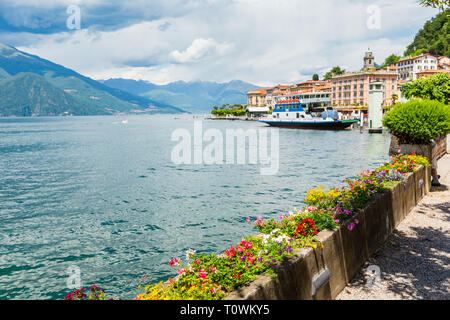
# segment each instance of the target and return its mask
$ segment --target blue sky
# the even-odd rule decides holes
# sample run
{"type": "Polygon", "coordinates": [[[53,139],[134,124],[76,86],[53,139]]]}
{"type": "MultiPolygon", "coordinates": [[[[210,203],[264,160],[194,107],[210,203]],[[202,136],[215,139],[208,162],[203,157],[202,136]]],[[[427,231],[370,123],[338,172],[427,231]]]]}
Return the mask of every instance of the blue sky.
{"type": "Polygon", "coordinates": [[[222,82],[238,79],[265,86],[281,83],[293,83],[309,79],[314,72],[322,75],[332,67],[338,65],[348,70],[359,70],[362,65],[362,57],[369,46],[374,53],[377,63],[381,64],[390,53],[402,54],[406,47],[426,21],[438,13],[437,9],[419,7],[416,0],[321,0],[150,0],[0,0],[0,41],[63,65],[95,79],[104,79],[115,77],[142,79],[161,84],[179,80],[206,80],[222,82]],[[81,29],[69,30],[66,23],[70,15],[66,10],[72,4],[80,9],[81,29]]]}

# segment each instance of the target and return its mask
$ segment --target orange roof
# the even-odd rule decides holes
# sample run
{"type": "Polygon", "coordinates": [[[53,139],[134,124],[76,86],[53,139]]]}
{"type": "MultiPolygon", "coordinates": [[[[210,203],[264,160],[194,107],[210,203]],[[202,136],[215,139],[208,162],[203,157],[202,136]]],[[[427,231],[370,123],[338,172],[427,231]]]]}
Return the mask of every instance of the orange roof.
{"type": "Polygon", "coordinates": [[[312,80],[307,80],[309,81],[305,81],[297,84],[297,85],[306,84],[322,84],[327,82],[328,81],[324,81],[316,80],[318,81],[312,80]]]}
{"type": "Polygon", "coordinates": [[[259,89],[261,88],[250,91],[247,92],[247,95],[252,94],[267,94],[267,93],[266,89],[259,89]]]}

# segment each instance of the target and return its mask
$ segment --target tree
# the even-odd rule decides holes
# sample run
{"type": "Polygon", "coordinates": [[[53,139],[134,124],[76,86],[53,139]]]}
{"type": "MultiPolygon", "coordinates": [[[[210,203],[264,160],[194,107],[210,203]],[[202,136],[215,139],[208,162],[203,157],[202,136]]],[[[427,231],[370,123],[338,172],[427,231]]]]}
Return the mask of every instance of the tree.
{"type": "Polygon", "coordinates": [[[450,5],[450,1],[448,0],[419,0],[419,4],[422,6],[427,7],[439,8],[442,12],[446,7],[449,7],[450,5]]]}
{"type": "Polygon", "coordinates": [[[450,75],[447,73],[438,73],[431,76],[424,78],[420,78],[413,82],[404,84],[402,87],[402,93],[408,100],[414,97],[423,99],[436,100],[448,105],[450,98],[450,75]]]}
{"type": "Polygon", "coordinates": [[[386,58],[384,63],[383,63],[381,67],[387,67],[393,65],[398,61],[402,58],[401,57],[394,54],[392,54],[386,58]]]}
{"type": "Polygon", "coordinates": [[[418,56],[424,53],[428,52],[428,50],[423,48],[419,49],[418,49],[411,55],[414,56],[418,56]]]}
{"type": "Polygon", "coordinates": [[[319,75],[318,74],[314,74],[312,77],[312,80],[315,81],[319,81],[319,75]]]}
{"type": "Polygon", "coordinates": [[[335,75],[341,75],[345,73],[345,70],[340,68],[339,66],[335,66],[337,67],[333,67],[329,72],[327,72],[324,78],[324,80],[328,80],[330,79],[335,75]]]}
{"type": "Polygon", "coordinates": [[[438,55],[444,55],[449,56],[450,54],[449,44],[450,40],[450,22],[448,17],[450,14],[450,9],[447,8],[445,11],[440,13],[430,20],[425,23],[422,29],[419,30],[411,44],[409,45],[404,53],[405,57],[416,54],[418,50],[424,50],[428,52],[433,50],[438,55]]]}

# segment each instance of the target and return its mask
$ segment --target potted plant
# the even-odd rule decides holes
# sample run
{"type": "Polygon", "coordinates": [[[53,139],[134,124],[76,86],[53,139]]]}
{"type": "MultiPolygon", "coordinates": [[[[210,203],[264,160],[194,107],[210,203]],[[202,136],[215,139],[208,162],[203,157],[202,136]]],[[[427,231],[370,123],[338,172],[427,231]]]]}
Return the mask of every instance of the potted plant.
{"type": "Polygon", "coordinates": [[[386,114],[383,120],[383,125],[389,129],[392,135],[390,153],[396,153],[411,154],[413,153],[420,154],[426,157],[432,165],[433,185],[439,185],[437,170],[437,160],[433,155],[433,149],[436,145],[436,140],[446,136],[450,131],[450,106],[441,102],[434,100],[418,100],[414,99],[404,103],[396,104],[391,111],[386,114]]]}

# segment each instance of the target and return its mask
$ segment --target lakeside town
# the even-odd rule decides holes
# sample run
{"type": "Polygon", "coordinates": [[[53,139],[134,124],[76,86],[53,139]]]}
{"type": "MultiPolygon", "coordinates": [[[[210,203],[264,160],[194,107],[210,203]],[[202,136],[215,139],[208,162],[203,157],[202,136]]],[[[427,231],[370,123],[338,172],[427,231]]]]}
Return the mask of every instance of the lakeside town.
{"type": "MultiPolygon", "coordinates": [[[[169,309],[166,303],[152,304],[170,319],[207,317],[212,319],[251,315],[279,319],[283,310],[298,315],[302,305],[293,300],[449,300],[450,168],[450,41],[449,0],[414,0],[368,5],[347,0],[344,16],[332,0],[328,11],[286,10],[278,3],[246,1],[218,2],[166,1],[159,9],[148,2],[73,5],[63,10],[78,27],[51,34],[58,42],[65,64],[72,61],[71,49],[89,46],[88,67],[103,75],[112,71],[124,77],[162,74],[169,77],[216,75],[222,68],[230,71],[213,80],[220,80],[240,73],[254,78],[225,85],[218,83],[199,86],[181,81],[159,86],[143,80],[117,78],[97,81],[26,51],[25,37],[12,46],[0,43],[0,225],[0,300],[173,300],[169,309]],[[391,19],[397,23],[379,32],[355,23],[348,34],[330,32],[334,18],[352,20],[355,11],[368,20],[383,9],[383,23],[391,19]],[[317,27],[321,46],[302,39],[297,53],[289,47],[305,25],[317,27]],[[292,16],[293,26],[282,16],[283,30],[268,33],[275,8],[292,16]],[[111,23],[126,22],[113,15],[105,23],[95,13],[130,12],[130,21],[111,31],[111,23]],[[432,7],[440,12],[424,24],[402,56],[395,55],[420,22],[432,16],[432,7]],[[277,40],[293,60],[283,59],[272,48],[277,40]],[[194,30],[192,38],[182,32],[204,22],[205,33],[194,30]],[[147,53],[162,50],[166,44],[165,61],[147,53]],[[167,5],[168,12],[154,21],[153,13],[167,5]],[[421,16],[411,2],[417,2],[429,12],[421,16]],[[310,45],[315,48],[307,60],[300,54],[310,45]],[[86,13],[86,33],[81,26],[81,12],[86,13]],[[113,44],[97,52],[105,38],[113,44]],[[265,126],[314,130],[277,130],[265,126]],[[267,68],[263,58],[269,58],[274,68],[267,68]],[[267,47],[250,52],[259,43],[267,47]],[[261,33],[249,35],[250,26],[261,33]],[[266,16],[252,7],[265,8],[266,16]],[[290,303],[275,303],[271,300],[284,300],[290,303]],[[376,42],[375,36],[388,42],[376,42]],[[272,39],[270,45],[260,39],[272,39]]],[[[17,12],[26,17],[23,30],[36,29],[29,25],[29,6],[3,6],[3,16],[17,12]]],[[[12,31],[10,38],[24,37],[22,30],[6,19],[12,31]]],[[[56,53],[55,47],[34,39],[36,48],[56,53]]],[[[307,9],[304,1],[291,0],[288,8],[307,9]]],[[[37,33],[43,38],[47,27],[41,25],[37,33]]],[[[310,310],[316,314],[323,311],[314,304],[310,310]]],[[[33,17],[44,17],[36,7],[33,17]]]]}
{"type": "Polygon", "coordinates": [[[407,100],[402,93],[402,86],[413,81],[440,73],[450,74],[450,57],[438,55],[434,52],[421,52],[420,54],[401,58],[388,66],[378,66],[375,62],[375,55],[369,48],[365,53],[362,60],[363,64],[361,70],[348,72],[335,67],[324,77],[329,79],[318,80],[318,75],[314,75],[315,80],[310,80],[290,85],[279,84],[272,87],[255,89],[247,92],[247,106],[236,105],[229,108],[237,110],[231,114],[221,113],[219,108],[215,107],[212,113],[216,119],[220,118],[254,120],[266,117],[276,108],[277,103],[288,100],[293,100],[307,103],[314,101],[314,107],[331,106],[341,114],[342,119],[358,119],[364,127],[369,125],[370,83],[381,82],[382,99],[379,106],[383,114],[391,109],[396,102],[403,102],[407,100]]]}

